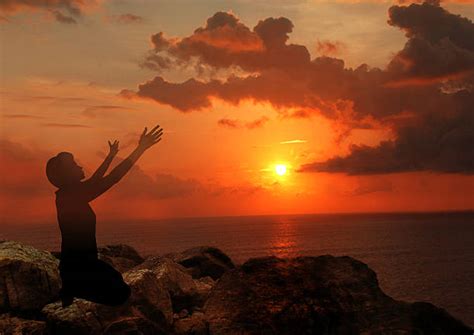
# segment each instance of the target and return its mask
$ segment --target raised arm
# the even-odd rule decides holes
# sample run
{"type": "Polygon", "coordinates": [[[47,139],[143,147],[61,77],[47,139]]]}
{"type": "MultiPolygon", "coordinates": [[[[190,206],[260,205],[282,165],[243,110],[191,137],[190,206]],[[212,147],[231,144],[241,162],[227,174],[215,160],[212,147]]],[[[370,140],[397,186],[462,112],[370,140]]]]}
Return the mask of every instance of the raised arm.
{"type": "Polygon", "coordinates": [[[112,144],[109,140],[108,142],[109,146],[109,154],[108,154],[103,162],[89,179],[96,180],[102,178],[109,167],[114,158],[117,154],[119,149],[119,141],[115,140],[112,144]]]}
{"type": "Polygon", "coordinates": [[[93,180],[92,178],[83,183],[83,187],[84,195],[89,202],[93,200],[106,191],[123,178],[135,163],[143,154],[147,150],[152,146],[159,142],[163,133],[163,129],[158,125],[151,130],[151,131],[147,133],[147,128],[145,128],[134,151],[125,159],[121,162],[106,176],[93,180]]]}

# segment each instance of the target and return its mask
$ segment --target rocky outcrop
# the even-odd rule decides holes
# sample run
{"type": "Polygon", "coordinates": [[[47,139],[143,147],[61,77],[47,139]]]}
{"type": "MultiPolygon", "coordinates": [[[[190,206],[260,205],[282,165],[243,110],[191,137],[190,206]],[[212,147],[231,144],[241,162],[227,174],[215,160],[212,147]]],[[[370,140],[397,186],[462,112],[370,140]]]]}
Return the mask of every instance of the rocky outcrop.
{"type": "Polygon", "coordinates": [[[0,259],[2,284],[4,314],[0,315],[0,334],[62,335],[177,334],[211,335],[222,334],[319,334],[323,335],[342,334],[472,334],[473,330],[451,316],[444,310],[426,302],[408,303],[395,300],[383,293],[378,284],[376,274],[365,264],[349,257],[318,256],[283,259],[272,257],[252,259],[237,268],[221,250],[208,247],[193,248],[181,253],[147,257],[143,262],[128,246],[101,248],[112,264],[122,264],[123,278],[131,286],[132,295],[124,305],[111,307],[77,299],[65,309],[56,296],[61,282],[56,283],[55,289],[45,290],[44,281],[32,281],[23,277],[41,275],[59,278],[57,271],[58,262],[51,254],[13,242],[3,242],[0,246],[0,259]],[[18,304],[12,306],[10,297],[17,297],[18,304]],[[32,298],[25,297],[24,292],[32,292],[32,298]],[[18,270],[10,275],[12,268],[18,270]]]}
{"type": "Polygon", "coordinates": [[[57,298],[61,284],[58,268],[58,260],[50,253],[46,251],[41,251],[29,246],[23,245],[19,243],[11,241],[4,241],[0,243],[0,311],[20,311],[38,309],[57,298]]]}
{"type": "Polygon", "coordinates": [[[225,272],[236,267],[230,258],[220,250],[216,248],[207,246],[191,248],[179,253],[169,254],[165,256],[169,258],[185,267],[192,276],[194,278],[200,278],[208,276],[215,280],[221,277],[225,272]]]}
{"type": "Polygon", "coordinates": [[[204,308],[209,327],[210,334],[467,334],[471,334],[472,330],[440,309],[430,304],[411,304],[394,300],[382,292],[378,285],[376,274],[363,263],[349,257],[335,257],[327,255],[316,257],[302,257],[291,259],[282,259],[271,257],[248,260],[239,268],[228,272],[222,276],[212,290],[204,308]]]}

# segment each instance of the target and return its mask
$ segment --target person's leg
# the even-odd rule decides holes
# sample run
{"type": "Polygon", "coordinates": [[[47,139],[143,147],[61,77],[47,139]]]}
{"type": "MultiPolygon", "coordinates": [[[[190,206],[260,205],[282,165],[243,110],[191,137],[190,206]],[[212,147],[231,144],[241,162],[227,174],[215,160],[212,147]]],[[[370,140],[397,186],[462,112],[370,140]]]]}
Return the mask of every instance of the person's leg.
{"type": "Polygon", "coordinates": [[[121,274],[110,265],[100,260],[97,260],[88,264],[81,275],[81,285],[75,287],[75,296],[81,298],[98,303],[115,306],[125,303],[128,299],[131,293],[130,287],[124,282],[121,274]]]}

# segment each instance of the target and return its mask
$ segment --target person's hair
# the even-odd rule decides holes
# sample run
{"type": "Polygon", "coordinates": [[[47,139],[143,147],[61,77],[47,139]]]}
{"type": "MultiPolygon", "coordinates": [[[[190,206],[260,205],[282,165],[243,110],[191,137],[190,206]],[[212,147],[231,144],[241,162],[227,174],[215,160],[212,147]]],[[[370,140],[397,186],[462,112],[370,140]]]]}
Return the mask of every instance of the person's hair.
{"type": "Polygon", "coordinates": [[[66,157],[73,157],[72,153],[66,152],[60,152],[55,156],[49,159],[46,165],[46,174],[49,181],[56,187],[60,188],[66,184],[68,180],[68,172],[65,168],[64,161],[66,157]]]}

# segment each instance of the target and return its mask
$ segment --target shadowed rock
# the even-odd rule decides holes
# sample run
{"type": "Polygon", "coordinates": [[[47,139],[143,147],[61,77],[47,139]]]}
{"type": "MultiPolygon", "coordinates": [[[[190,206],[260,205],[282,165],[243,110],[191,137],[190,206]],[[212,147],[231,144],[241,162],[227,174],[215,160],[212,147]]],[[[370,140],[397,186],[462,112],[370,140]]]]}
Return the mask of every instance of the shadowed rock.
{"type": "Polygon", "coordinates": [[[193,314],[183,318],[175,320],[173,332],[177,335],[208,335],[208,329],[207,324],[204,313],[199,312],[192,313],[193,314]]]}
{"type": "Polygon", "coordinates": [[[0,311],[4,311],[13,310],[18,311],[36,309],[40,309],[49,302],[53,301],[57,298],[61,284],[58,268],[58,260],[47,251],[41,251],[29,246],[24,245],[13,241],[5,241],[0,243],[0,311]]]}
{"type": "Polygon", "coordinates": [[[0,334],[10,335],[45,335],[49,334],[46,323],[45,321],[32,320],[28,320],[17,317],[11,316],[8,314],[0,315],[0,334]]]}
{"type": "Polygon", "coordinates": [[[138,317],[128,317],[116,321],[112,323],[107,327],[103,333],[103,335],[115,335],[134,334],[138,335],[142,334],[145,335],[149,334],[158,335],[164,335],[169,334],[161,328],[156,324],[144,318],[138,317]]]}
{"type": "Polygon", "coordinates": [[[302,257],[291,259],[281,259],[273,257],[251,259],[237,269],[228,272],[221,277],[212,290],[204,308],[209,325],[210,334],[379,334],[460,334],[472,335],[472,330],[442,310],[430,304],[412,304],[396,301],[383,293],[378,285],[376,274],[363,263],[348,257],[319,256],[321,257],[302,257]]]}
{"type": "Polygon", "coordinates": [[[138,253],[133,247],[122,244],[117,245],[108,245],[104,247],[99,247],[98,250],[100,259],[108,263],[120,272],[123,273],[143,262],[144,259],[138,253]]]}
{"type": "Polygon", "coordinates": [[[97,335],[102,333],[103,328],[101,319],[105,318],[99,315],[96,304],[80,299],[75,299],[74,303],[66,308],[63,308],[61,302],[57,302],[46,305],[42,310],[43,315],[47,318],[50,329],[52,334],[85,335],[97,335]]]}
{"type": "Polygon", "coordinates": [[[191,248],[179,253],[168,254],[167,257],[187,268],[193,278],[199,278],[208,276],[215,280],[221,277],[228,270],[235,268],[235,266],[231,259],[219,249],[212,247],[205,246],[199,247],[191,248]]]}

